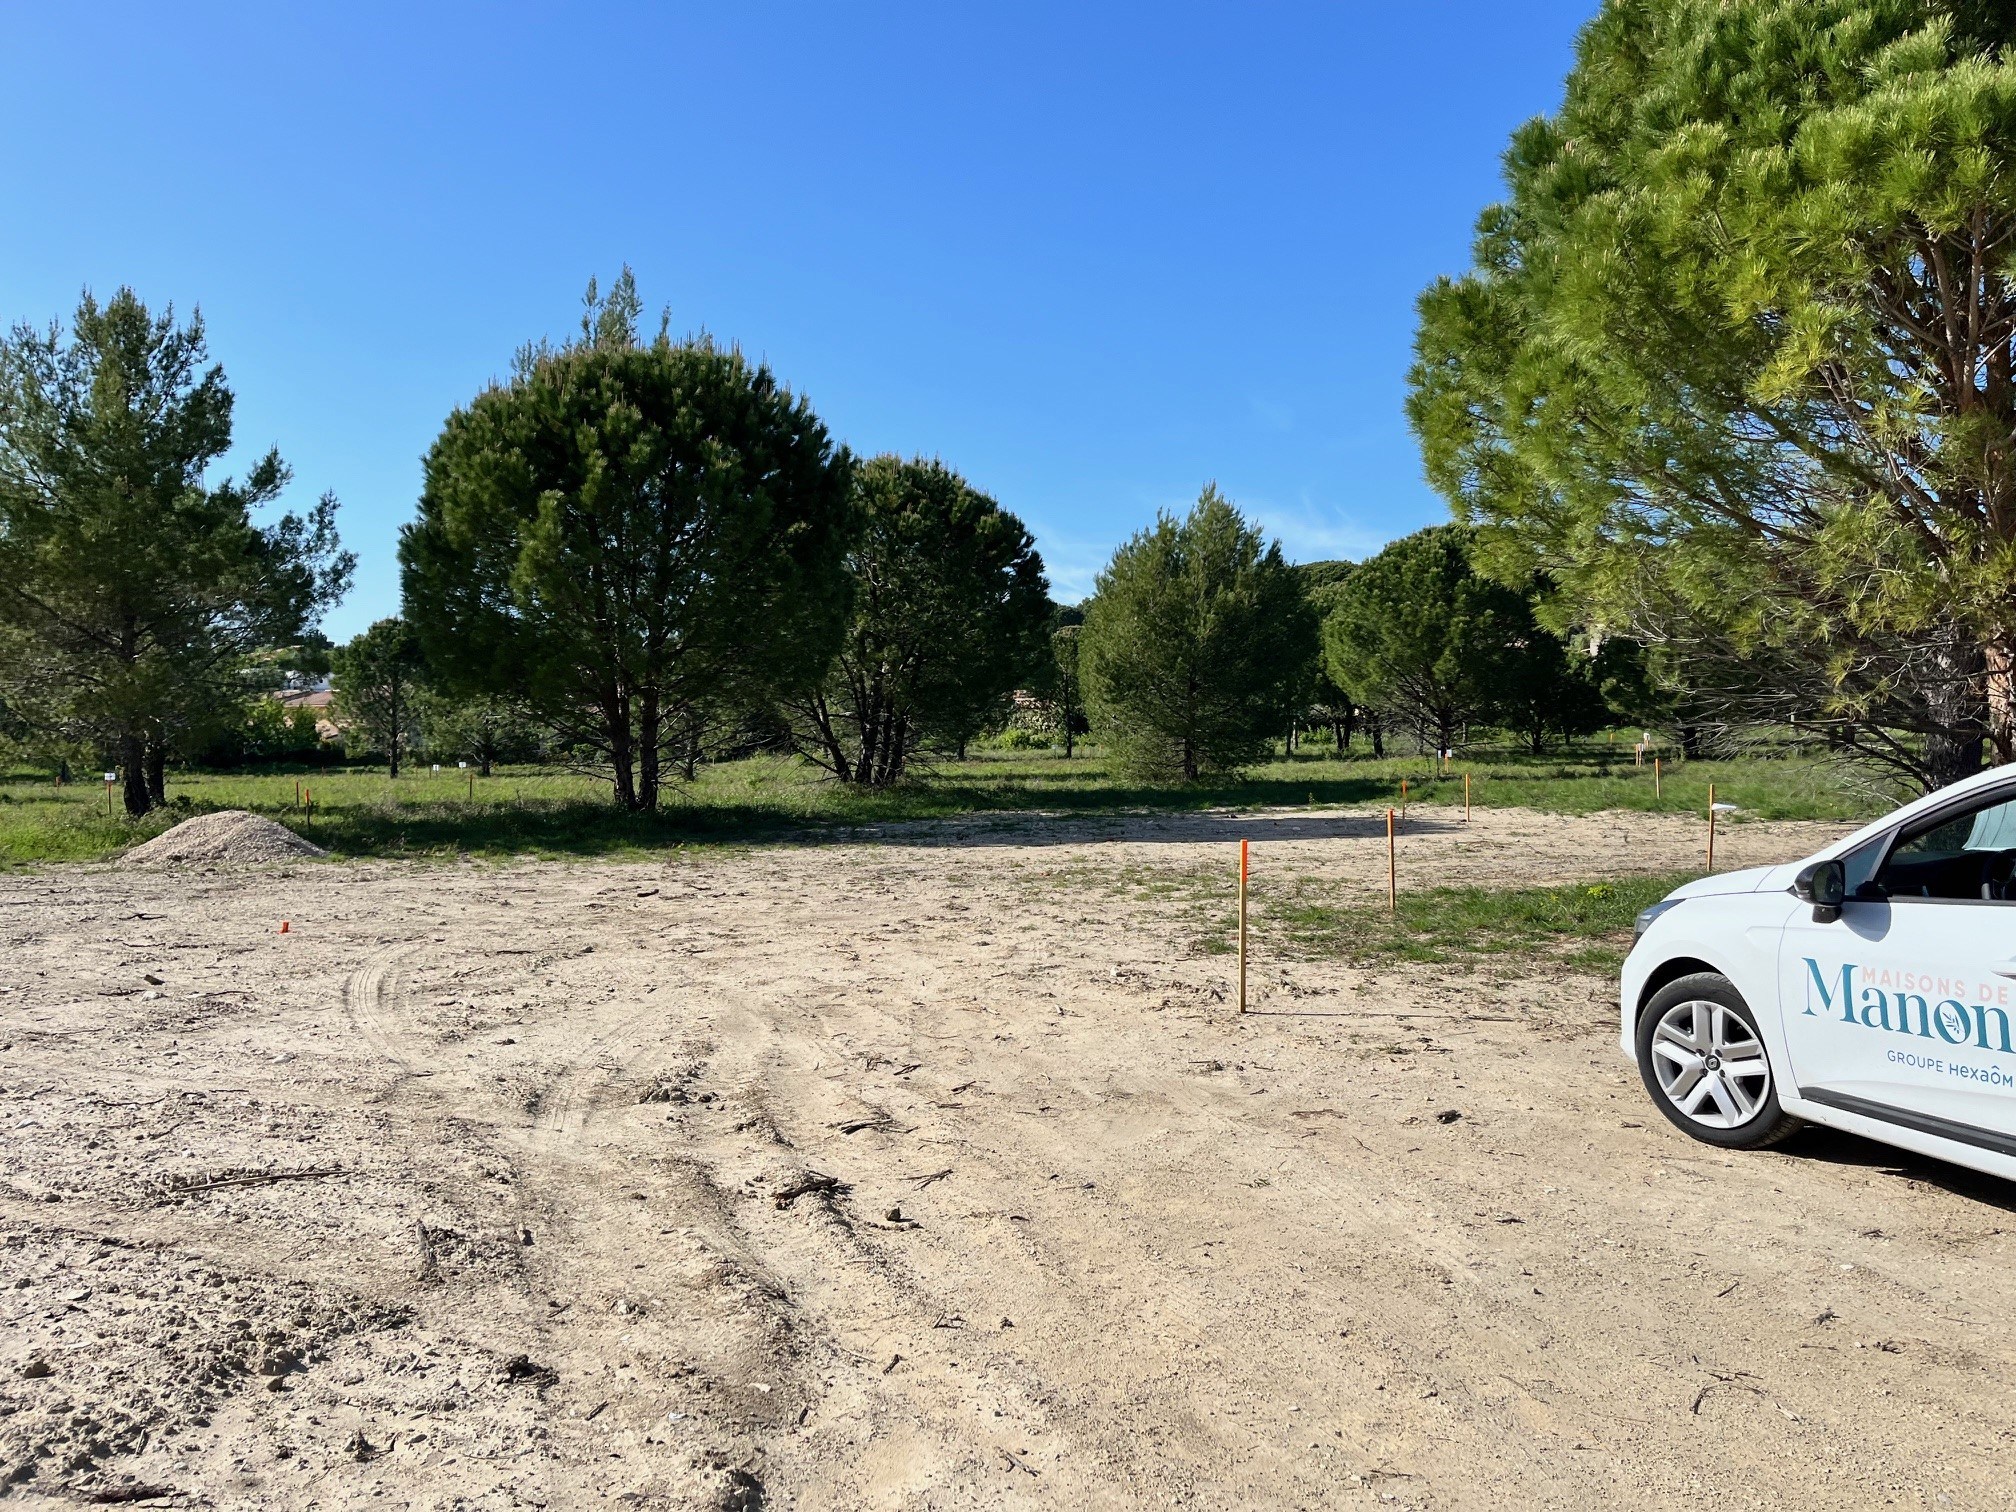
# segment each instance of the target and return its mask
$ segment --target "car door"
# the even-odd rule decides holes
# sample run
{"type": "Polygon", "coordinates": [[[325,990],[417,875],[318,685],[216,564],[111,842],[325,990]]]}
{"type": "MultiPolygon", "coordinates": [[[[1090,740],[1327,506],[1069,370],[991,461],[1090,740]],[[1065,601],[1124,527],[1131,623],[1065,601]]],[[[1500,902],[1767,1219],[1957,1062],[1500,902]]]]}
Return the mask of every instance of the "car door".
{"type": "Polygon", "coordinates": [[[1780,953],[1780,1014],[1792,1075],[1802,1096],[1812,1101],[2016,1155],[2016,876],[2016,785],[2001,784],[1923,816],[1846,856],[1849,893],[1838,920],[1819,923],[1802,907],[1784,929],[1780,953]]]}

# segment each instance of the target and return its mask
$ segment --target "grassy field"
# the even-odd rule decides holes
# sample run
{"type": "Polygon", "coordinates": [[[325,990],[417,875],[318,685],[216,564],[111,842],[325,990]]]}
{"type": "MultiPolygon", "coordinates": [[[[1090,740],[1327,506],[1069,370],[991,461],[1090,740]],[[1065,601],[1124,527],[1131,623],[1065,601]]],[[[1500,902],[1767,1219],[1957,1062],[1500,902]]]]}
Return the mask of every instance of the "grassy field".
{"type": "MultiPolygon", "coordinates": [[[[1509,887],[1443,886],[1402,890],[1392,911],[1382,902],[1338,901],[1337,890],[1323,875],[1266,875],[1254,884],[1250,918],[1252,945],[1261,958],[1341,961],[1355,965],[1444,964],[1490,959],[1546,960],[1596,972],[1614,971],[1629,951],[1636,914],[1701,873],[1691,870],[1548,886],[1509,887]]],[[[1203,955],[1226,955],[1236,951],[1237,879],[1226,867],[1140,866],[1113,874],[1076,862],[1030,879],[1032,889],[1118,886],[1130,900],[1150,903],[1187,926],[1193,948],[1203,955]]]]}
{"type": "Polygon", "coordinates": [[[19,772],[0,782],[0,864],[102,858],[150,837],[193,812],[246,808],[289,824],[340,855],[616,855],[687,843],[763,840],[796,832],[988,812],[1088,813],[1240,807],[1379,805],[1398,803],[1404,779],[1410,805],[1461,805],[1468,771],[1472,803],[1575,814],[1610,809],[1701,811],[1712,782],[1718,800],[1737,804],[1741,817],[1850,819],[1872,816],[1894,799],[1837,764],[1800,759],[1673,763],[1655,791],[1652,768],[1633,766],[1629,749],[1597,741],[1565,754],[1532,759],[1500,751],[1455,764],[1449,777],[1435,776],[1427,758],[1347,759],[1301,753],[1251,768],[1244,776],[1177,788],[1138,785],[1116,774],[1094,748],[1068,760],[1052,751],[982,751],[964,762],[945,761],[894,791],[870,794],[844,788],[796,759],[764,757],[707,768],[696,783],[668,791],[662,812],[649,818],[618,813],[608,803],[606,786],[576,775],[510,768],[470,786],[462,772],[415,770],[392,782],[379,770],[170,775],[171,808],[134,823],[111,811],[98,783],[55,787],[47,777],[19,772]],[[313,794],[313,813],[295,802],[297,782],[313,794]]]}
{"type": "Polygon", "coordinates": [[[1589,971],[1614,971],[1629,951],[1636,914],[1688,880],[1693,874],[1670,874],[1543,888],[1442,887],[1401,894],[1395,913],[1378,906],[1341,906],[1295,899],[1263,902],[1259,925],[1280,953],[1372,964],[1406,961],[1441,963],[1483,956],[1546,956],[1589,971]]]}

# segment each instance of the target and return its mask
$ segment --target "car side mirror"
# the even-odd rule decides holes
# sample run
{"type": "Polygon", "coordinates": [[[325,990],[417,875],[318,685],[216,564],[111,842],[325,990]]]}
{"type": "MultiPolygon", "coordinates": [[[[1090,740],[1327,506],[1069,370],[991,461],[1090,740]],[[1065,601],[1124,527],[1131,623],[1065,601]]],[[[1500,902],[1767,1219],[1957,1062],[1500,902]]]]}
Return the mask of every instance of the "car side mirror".
{"type": "Polygon", "coordinates": [[[1812,917],[1815,923],[1830,923],[1840,919],[1846,895],[1846,868],[1841,860],[1815,862],[1800,872],[1794,882],[1793,891],[1800,900],[1812,904],[1812,917]]]}

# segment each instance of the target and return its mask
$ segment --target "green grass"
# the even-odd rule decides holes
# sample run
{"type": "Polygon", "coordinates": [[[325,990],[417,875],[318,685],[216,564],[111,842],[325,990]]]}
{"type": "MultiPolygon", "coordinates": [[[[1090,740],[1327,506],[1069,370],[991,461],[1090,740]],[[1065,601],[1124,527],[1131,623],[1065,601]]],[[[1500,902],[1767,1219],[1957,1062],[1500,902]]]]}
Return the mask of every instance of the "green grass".
{"type": "Polygon", "coordinates": [[[1614,970],[1629,950],[1635,916],[1692,876],[1673,874],[1539,888],[1444,887],[1401,895],[1395,912],[1380,906],[1338,906],[1295,898],[1262,902],[1259,933],[1276,951],[1300,956],[1346,960],[1356,964],[1411,962],[1443,963],[1485,956],[1549,957],[1588,970],[1614,970]]]}
{"type": "Polygon", "coordinates": [[[1652,770],[1633,766],[1628,749],[1591,741],[1568,756],[1528,757],[1501,750],[1457,765],[1449,777],[1431,776],[1426,758],[1340,760],[1308,752],[1258,765],[1239,778],[1219,778],[1180,788],[1145,785],[1119,775],[1095,748],[1069,760],[1052,751],[981,751],[965,762],[944,761],[890,793],[866,793],[844,788],[797,760],[767,756],[704,769],[697,783],[669,790],[662,813],[649,818],[619,813],[609,805],[607,786],[583,777],[531,769],[505,769],[470,792],[463,773],[420,770],[390,782],[381,770],[317,771],[298,777],[314,794],[313,818],[294,805],[296,774],[170,774],[171,809],[135,823],[108,811],[102,786],[94,782],[60,788],[29,773],[0,780],[0,864],[101,858],[146,839],[194,811],[244,807],[288,823],[340,855],[619,855],[657,851],[676,844],[759,840],[867,825],[1024,811],[1081,814],[1316,805],[1326,807],[1397,804],[1406,779],[1409,805],[1454,805],[1463,802],[1463,770],[1472,772],[1472,802],[1575,814],[1607,809],[1705,811],[1709,783],[1746,817],[1860,819],[1882,811],[1886,797],[1849,780],[1842,767],[1808,759],[1675,763],[1655,795],[1652,770]]]}
{"type": "MultiPolygon", "coordinates": [[[[1395,910],[1381,902],[1337,901],[1339,886],[1319,869],[1285,876],[1272,872],[1253,881],[1249,903],[1250,946],[1258,959],[1328,960],[1357,965],[1473,962],[1482,958],[1546,960],[1593,971],[1615,970],[1629,949],[1636,914],[1698,873],[1666,873],[1553,886],[1510,888],[1447,886],[1400,893],[1395,910]]],[[[1199,955],[1228,955],[1236,950],[1237,886],[1235,871],[1223,866],[1132,866],[1110,871],[1073,861],[1027,877],[1027,886],[1044,893],[1067,887],[1114,892],[1134,903],[1147,903],[1183,930],[1199,955]]]]}

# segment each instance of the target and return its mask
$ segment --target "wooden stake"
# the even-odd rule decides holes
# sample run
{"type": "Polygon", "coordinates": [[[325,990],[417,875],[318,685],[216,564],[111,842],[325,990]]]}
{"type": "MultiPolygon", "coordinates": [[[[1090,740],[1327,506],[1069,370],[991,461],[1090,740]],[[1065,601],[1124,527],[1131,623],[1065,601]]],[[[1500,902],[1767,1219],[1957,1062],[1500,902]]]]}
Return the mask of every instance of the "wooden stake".
{"type": "Polygon", "coordinates": [[[1389,912],[1397,912],[1397,885],[1396,816],[1395,811],[1389,807],[1387,814],[1387,830],[1389,861],[1389,912]]]}
{"type": "Polygon", "coordinates": [[[1715,799],[1715,786],[1711,783],[1708,789],[1708,826],[1707,849],[1707,871],[1713,873],[1715,865],[1716,812],[1715,799]]]}
{"type": "Polygon", "coordinates": [[[1408,780],[1403,776],[1400,785],[1400,812],[1404,815],[1407,806],[1408,796],[1408,780]]]}
{"type": "Polygon", "coordinates": [[[1465,824],[1469,824],[1471,817],[1471,775],[1467,770],[1464,777],[1465,812],[1464,819],[1465,824]]]}
{"type": "Polygon", "coordinates": [[[1655,801],[1660,799],[1662,794],[1662,772],[1661,759],[1656,756],[1654,761],[1655,775],[1655,801]]]}
{"type": "Polygon", "coordinates": [[[1238,946],[1238,981],[1237,998],[1239,1015],[1247,1012],[1247,951],[1248,883],[1250,860],[1250,842],[1242,838],[1240,856],[1238,946]]]}

